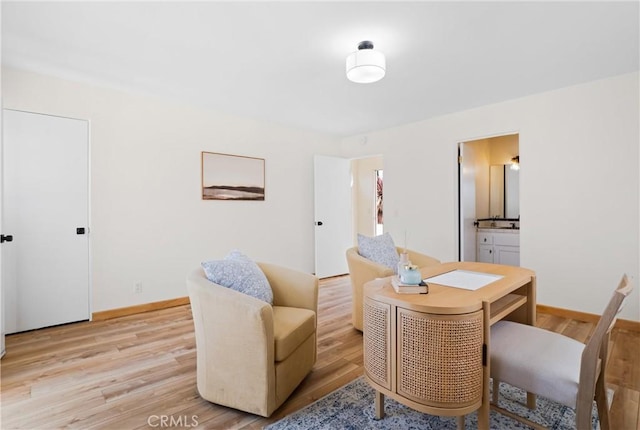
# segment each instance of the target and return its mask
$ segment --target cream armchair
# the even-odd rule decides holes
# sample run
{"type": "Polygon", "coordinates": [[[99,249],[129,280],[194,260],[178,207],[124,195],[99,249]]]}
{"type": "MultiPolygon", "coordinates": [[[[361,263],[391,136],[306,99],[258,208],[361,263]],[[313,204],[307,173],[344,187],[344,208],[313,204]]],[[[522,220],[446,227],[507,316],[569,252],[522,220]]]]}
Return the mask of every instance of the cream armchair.
{"type": "MultiPolygon", "coordinates": [[[[354,247],[346,250],[346,255],[352,287],[352,325],[357,329],[363,331],[363,288],[365,283],[377,278],[384,278],[395,274],[394,270],[365,258],[358,253],[358,247],[354,247]]],[[[411,250],[407,250],[411,263],[420,267],[426,267],[440,264],[440,261],[434,258],[411,250]]],[[[397,248],[399,253],[404,252],[403,248],[397,248]]]]}
{"type": "Polygon", "coordinates": [[[194,321],[197,353],[197,388],[202,397],[211,402],[267,417],[271,415],[288,397],[311,370],[316,360],[316,338],[318,291],[318,280],[315,276],[270,264],[258,263],[270,283],[274,297],[273,306],[261,300],[213,283],[206,278],[203,269],[196,270],[187,277],[187,283],[194,321]]]}

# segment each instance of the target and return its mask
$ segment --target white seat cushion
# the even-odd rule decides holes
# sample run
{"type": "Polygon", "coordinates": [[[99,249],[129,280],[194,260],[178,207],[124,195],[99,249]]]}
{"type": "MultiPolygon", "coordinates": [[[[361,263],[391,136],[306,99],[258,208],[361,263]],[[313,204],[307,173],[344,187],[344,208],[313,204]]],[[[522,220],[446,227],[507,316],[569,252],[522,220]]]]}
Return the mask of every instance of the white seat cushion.
{"type": "Polygon", "coordinates": [[[581,356],[585,345],[575,340],[557,333],[531,326],[507,321],[499,321],[491,327],[490,353],[491,359],[491,376],[499,380],[563,404],[572,408],[576,408],[576,402],[580,371],[581,356]]]}

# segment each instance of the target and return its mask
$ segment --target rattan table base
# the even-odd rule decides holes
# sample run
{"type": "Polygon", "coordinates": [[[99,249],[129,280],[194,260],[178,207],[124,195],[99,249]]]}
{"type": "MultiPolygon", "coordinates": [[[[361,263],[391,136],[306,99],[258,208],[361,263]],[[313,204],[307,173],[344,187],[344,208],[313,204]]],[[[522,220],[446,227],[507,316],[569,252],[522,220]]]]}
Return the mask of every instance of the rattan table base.
{"type": "Polygon", "coordinates": [[[440,266],[422,269],[423,278],[459,268],[468,269],[503,275],[499,281],[474,291],[466,291],[450,287],[431,285],[428,295],[396,294],[391,285],[390,278],[372,281],[365,285],[363,307],[363,343],[365,378],[376,390],[376,416],[381,419],[384,415],[384,395],[417,410],[434,415],[459,416],[458,427],[464,427],[464,416],[479,409],[479,428],[487,428],[489,411],[488,385],[489,381],[488,344],[490,325],[505,317],[529,324],[535,322],[535,274],[529,269],[481,263],[447,263],[440,266]]]}

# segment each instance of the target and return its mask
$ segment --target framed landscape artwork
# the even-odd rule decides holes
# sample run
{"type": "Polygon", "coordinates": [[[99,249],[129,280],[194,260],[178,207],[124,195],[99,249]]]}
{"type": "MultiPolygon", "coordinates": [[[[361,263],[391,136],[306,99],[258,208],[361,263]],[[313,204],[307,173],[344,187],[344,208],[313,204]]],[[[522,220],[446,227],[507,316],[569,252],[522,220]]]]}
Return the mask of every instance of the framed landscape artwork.
{"type": "Polygon", "coordinates": [[[265,197],[265,159],[208,152],[202,151],[202,200],[258,200],[263,201],[265,197]]]}

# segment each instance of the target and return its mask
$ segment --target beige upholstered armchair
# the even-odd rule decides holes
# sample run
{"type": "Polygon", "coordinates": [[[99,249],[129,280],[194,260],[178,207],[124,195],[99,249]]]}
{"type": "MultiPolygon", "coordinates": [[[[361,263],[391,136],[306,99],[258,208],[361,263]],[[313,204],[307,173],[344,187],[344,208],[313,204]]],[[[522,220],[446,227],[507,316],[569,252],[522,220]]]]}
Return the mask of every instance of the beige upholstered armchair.
{"type": "Polygon", "coordinates": [[[316,337],[318,290],[318,280],[315,276],[270,264],[257,263],[270,283],[273,293],[273,306],[258,299],[211,282],[206,278],[203,269],[196,270],[187,277],[187,283],[194,321],[197,353],[197,388],[202,397],[211,402],[267,417],[271,415],[288,397],[311,370],[316,360],[316,337]]]}
{"type": "MultiPolygon", "coordinates": [[[[395,271],[389,268],[372,261],[362,256],[358,252],[358,247],[354,247],[346,250],[346,256],[348,264],[353,293],[352,298],[352,325],[357,329],[363,331],[363,288],[365,283],[377,278],[382,278],[394,275],[395,271]]],[[[426,267],[440,264],[440,261],[434,258],[411,250],[407,250],[411,263],[420,267],[426,267]]],[[[405,251],[401,248],[397,248],[399,254],[405,251]]]]}

